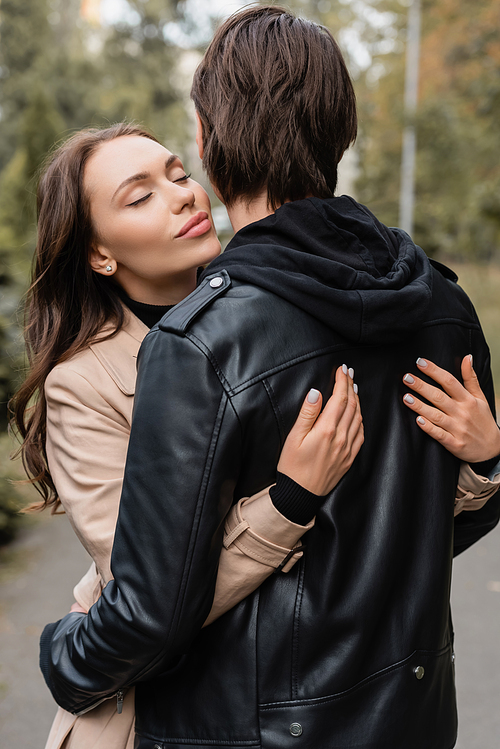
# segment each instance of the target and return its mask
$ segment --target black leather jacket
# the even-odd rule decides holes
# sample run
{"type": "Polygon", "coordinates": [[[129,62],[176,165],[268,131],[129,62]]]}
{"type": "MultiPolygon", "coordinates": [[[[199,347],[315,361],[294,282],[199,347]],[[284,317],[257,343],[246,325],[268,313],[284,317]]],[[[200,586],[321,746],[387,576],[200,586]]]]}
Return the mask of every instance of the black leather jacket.
{"type": "MultiPolygon", "coordinates": [[[[454,746],[456,735],[453,640],[449,601],[454,534],[453,509],[459,462],[416,427],[413,414],[402,405],[403,376],[424,355],[458,375],[461,357],[472,352],[478,377],[493,407],[488,350],[471,303],[446,269],[434,267],[403,233],[395,233],[390,273],[371,272],[372,288],[360,270],[358,286],[345,288],[346,305],[332,303],[330,317],[321,323],[314,309],[299,308],[278,285],[279,295],[266,288],[266,230],[260,243],[245,246],[264,279],[260,286],[243,281],[229,251],[189,298],[168,313],[147,337],[141,349],[134,421],[112,561],[114,577],[88,615],[71,614],[44,631],[40,663],[57,703],[79,713],[130,683],[136,683],[137,730],[141,747],[214,749],[306,747],[310,749],[350,748],[443,749],[454,746]],[[261,588],[209,627],[201,629],[211,605],[222,538],[223,519],[234,500],[272,484],[280,449],[310,386],[331,393],[333,370],[344,362],[355,368],[365,426],[365,443],[353,467],[327,499],[306,539],[305,557],[287,574],[273,575],[261,588]],[[396,340],[376,325],[390,307],[395,327],[408,327],[396,340]],[[415,283],[422,293],[399,307],[398,290],[415,283]],[[364,302],[354,324],[358,338],[340,333],[354,320],[353,294],[364,302]],[[379,293],[380,310],[372,300],[379,293]]],[[[455,526],[455,548],[461,551],[497,524],[500,508],[498,494],[481,511],[460,515],[455,526]]]]}

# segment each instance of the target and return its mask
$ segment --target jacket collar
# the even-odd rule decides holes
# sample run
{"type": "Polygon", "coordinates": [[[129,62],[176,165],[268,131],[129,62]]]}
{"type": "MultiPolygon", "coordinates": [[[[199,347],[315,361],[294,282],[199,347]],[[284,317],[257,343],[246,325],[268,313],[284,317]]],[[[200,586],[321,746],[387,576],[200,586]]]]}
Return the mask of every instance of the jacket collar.
{"type": "MultiPolygon", "coordinates": [[[[137,356],[141,343],[150,329],[135,316],[128,308],[124,308],[125,314],[124,325],[114,337],[106,340],[99,340],[89,346],[91,350],[123,394],[133,396],[135,392],[137,356]]],[[[111,330],[111,326],[107,325],[102,328],[101,335],[105,335],[111,330]]]]}

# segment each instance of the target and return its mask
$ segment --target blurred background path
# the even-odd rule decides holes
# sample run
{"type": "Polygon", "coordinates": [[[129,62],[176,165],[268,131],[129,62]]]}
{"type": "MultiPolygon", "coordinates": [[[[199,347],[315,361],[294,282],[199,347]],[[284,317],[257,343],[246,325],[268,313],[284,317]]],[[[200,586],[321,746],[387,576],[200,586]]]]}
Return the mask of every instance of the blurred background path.
{"type": "MultiPolygon", "coordinates": [[[[2,568],[0,583],[0,747],[18,747],[25,749],[42,749],[56,709],[38,668],[38,640],[44,624],[57,619],[69,610],[72,600],[72,587],[88,567],[89,559],[74,535],[65,517],[42,516],[34,525],[25,529],[19,537],[6,551],[9,556],[2,568]]],[[[453,588],[453,606],[456,637],[456,665],[460,726],[458,749],[497,749],[500,745],[500,713],[498,706],[500,691],[500,527],[456,559],[453,588]]]]}
{"type": "Polygon", "coordinates": [[[48,513],[41,515],[31,527],[25,527],[16,540],[2,551],[7,557],[0,568],[0,675],[0,748],[21,747],[25,749],[43,749],[56,709],[38,666],[38,643],[43,627],[47,622],[57,620],[68,611],[73,600],[72,588],[89,567],[90,559],[76,537],[65,516],[52,517],[48,513]]]}

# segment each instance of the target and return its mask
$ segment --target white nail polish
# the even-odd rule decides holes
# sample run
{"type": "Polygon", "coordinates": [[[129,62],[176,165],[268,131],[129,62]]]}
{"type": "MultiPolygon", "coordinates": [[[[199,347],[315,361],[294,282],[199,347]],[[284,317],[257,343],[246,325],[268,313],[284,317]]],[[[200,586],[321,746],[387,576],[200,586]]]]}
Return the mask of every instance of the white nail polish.
{"type": "Polygon", "coordinates": [[[471,367],[473,367],[473,357],[471,353],[469,356],[471,367]]]}
{"type": "Polygon", "coordinates": [[[409,384],[414,384],[415,380],[414,379],[410,374],[406,374],[403,379],[404,381],[405,382],[409,384]]]}
{"type": "Polygon", "coordinates": [[[417,419],[417,422],[421,425],[425,425],[425,419],[424,421],[423,417],[419,416],[417,419]]]}
{"type": "Polygon", "coordinates": [[[344,363],[342,366],[342,371],[346,376],[348,373],[348,369],[346,365],[344,363]]]}
{"type": "Polygon", "coordinates": [[[426,368],[428,365],[427,361],[424,359],[419,357],[416,361],[417,365],[422,368],[426,368]]]}
{"type": "Polygon", "coordinates": [[[355,382],[353,385],[354,392],[357,396],[358,392],[358,386],[355,382]]]}
{"type": "Polygon", "coordinates": [[[315,404],[317,403],[319,399],[320,393],[319,391],[315,389],[311,389],[308,394],[307,399],[307,401],[311,404],[315,404]]]}
{"type": "Polygon", "coordinates": [[[414,399],[411,395],[407,394],[406,394],[403,399],[406,403],[411,405],[415,403],[414,399]]]}
{"type": "Polygon", "coordinates": [[[355,378],[354,377],[354,370],[353,368],[349,368],[348,372],[351,379],[355,378]]]}

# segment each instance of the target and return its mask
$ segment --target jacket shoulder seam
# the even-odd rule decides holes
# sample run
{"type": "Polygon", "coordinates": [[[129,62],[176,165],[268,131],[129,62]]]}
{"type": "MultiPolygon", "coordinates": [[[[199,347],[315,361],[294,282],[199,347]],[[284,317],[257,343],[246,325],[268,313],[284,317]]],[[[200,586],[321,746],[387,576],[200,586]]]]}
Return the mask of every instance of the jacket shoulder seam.
{"type": "Polygon", "coordinates": [[[228,396],[232,395],[234,391],[224,374],[213,351],[197,336],[191,331],[184,335],[186,339],[192,341],[190,342],[203,353],[210,362],[221,383],[222,386],[228,396]]]}

